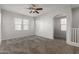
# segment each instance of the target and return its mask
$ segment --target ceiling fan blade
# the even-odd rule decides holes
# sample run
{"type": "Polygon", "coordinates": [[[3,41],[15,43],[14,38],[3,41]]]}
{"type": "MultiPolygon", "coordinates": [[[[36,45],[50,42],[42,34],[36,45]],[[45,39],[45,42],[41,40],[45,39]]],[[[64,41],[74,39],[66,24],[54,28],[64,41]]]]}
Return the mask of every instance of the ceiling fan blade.
{"type": "Polygon", "coordinates": [[[36,10],[35,12],[39,14],[38,10],[37,12],[36,10]]]}
{"type": "Polygon", "coordinates": [[[36,8],[36,10],[43,10],[43,8],[36,8]]]}

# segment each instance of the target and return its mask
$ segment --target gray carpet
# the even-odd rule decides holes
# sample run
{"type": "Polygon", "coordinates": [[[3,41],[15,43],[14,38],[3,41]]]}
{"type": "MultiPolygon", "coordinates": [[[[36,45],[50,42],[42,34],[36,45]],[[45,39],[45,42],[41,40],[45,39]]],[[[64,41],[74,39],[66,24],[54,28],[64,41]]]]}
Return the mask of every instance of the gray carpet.
{"type": "Polygon", "coordinates": [[[3,40],[1,45],[0,46],[0,53],[3,54],[68,54],[79,53],[79,48],[75,47],[73,47],[69,45],[66,44],[65,40],[57,39],[51,40],[53,39],[48,39],[37,36],[30,36],[28,37],[18,38],[6,40],[3,40]]]}

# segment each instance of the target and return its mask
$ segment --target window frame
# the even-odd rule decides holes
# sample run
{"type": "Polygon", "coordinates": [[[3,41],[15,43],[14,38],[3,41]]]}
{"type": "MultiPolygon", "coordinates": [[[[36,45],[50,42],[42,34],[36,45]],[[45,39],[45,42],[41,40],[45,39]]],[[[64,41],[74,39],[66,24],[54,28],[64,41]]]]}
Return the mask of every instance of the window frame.
{"type": "Polygon", "coordinates": [[[18,17],[14,18],[14,29],[17,31],[25,30],[29,30],[29,19],[17,18],[18,17]],[[26,22],[28,23],[24,23],[24,20],[28,20],[26,22]],[[19,28],[20,25],[20,30],[19,28]],[[19,20],[20,20],[20,21],[19,22],[19,20]],[[26,27],[28,28],[25,28],[26,27]]]}
{"type": "Polygon", "coordinates": [[[65,16],[64,18],[60,18],[61,30],[62,31],[67,31],[67,18],[65,16]],[[65,19],[65,23],[64,21],[65,19]],[[63,21],[62,22],[62,20],[63,20],[63,21]],[[64,27],[63,28],[63,26],[64,26],[64,27]]]}

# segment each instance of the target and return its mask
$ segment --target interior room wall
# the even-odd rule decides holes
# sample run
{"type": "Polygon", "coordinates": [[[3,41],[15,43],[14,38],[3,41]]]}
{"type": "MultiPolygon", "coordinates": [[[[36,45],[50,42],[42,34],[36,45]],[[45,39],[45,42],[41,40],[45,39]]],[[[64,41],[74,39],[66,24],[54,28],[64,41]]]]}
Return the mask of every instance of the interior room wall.
{"type": "Polygon", "coordinates": [[[76,8],[72,9],[72,27],[75,28],[79,28],[79,8],[76,8]]]}
{"type": "Polygon", "coordinates": [[[1,10],[2,16],[2,38],[3,40],[15,38],[27,36],[34,35],[34,19],[33,18],[28,16],[15,13],[9,11],[3,10],[1,10]],[[16,17],[20,17],[21,18],[28,19],[30,23],[29,28],[29,30],[26,30],[16,31],[14,27],[14,18],[16,17]]]}
{"type": "Polygon", "coordinates": [[[63,17],[58,17],[54,18],[54,38],[55,38],[59,39],[57,38],[62,39],[66,39],[66,31],[61,31],[61,25],[60,18],[64,17],[62,16],[63,17]]]}
{"type": "Polygon", "coordinates": [[[53,36],[54,32],[53,22],[53,18],[57,15],[59,15],[66,16],[68,20],[67,23],[68,23],[67,26],[67,32],[66,36],[67,40],[66,39],[67,43],[70,43],[71,39],[71,26],[72,18],[72,14],[70,6],[68,7],[55,7],[51,9],[52,10],[47,13],[37,17],[36,24],[36,35],[44,37],[51,39],[54,39],[54,34],[53,36]]]}
{"type": "Polygon", "coordinates": [[[0,9],[0,44],[2,39],[1,30],[1,7],[0,9]]]}
{"type": "Polygon", "coordinates": [[[48,17],[47,19],[46,16],[41,16],[41,17],[39,17],[36,19],[36,34],[37,36],[42,36],[43,37],[52,39],[53,37],[52,35],[53,35],[53,32],[52,32],[53,31],[53,26],[52,26],[53,25],[53,20],[48,17]],[[52,34],[52,35],[51,34],[52,34]]]}

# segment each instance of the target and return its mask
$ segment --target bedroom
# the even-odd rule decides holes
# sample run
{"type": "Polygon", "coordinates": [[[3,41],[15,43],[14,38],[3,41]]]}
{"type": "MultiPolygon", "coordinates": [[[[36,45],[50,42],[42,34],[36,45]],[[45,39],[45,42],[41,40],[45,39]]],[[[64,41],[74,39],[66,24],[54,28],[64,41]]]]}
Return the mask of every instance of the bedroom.
{"type": "Polygon", "coordinates": [[[79,13],[78,9],[79,7],[78,3],[77,5],[69,4],[65,5],[67,4],[1,4],[0,7],[0,24],[1,24],[0,28],[0,32],[1,44],[0,53],[13,53],[13,54],[17,53],[22,54],[20,53],[39,54],[48,54],[53,53],[51,54],[60,53],[58,54],[63,53],[61,54],[66,53],[79,53],[78,46],[79,48],[78,35],[77,37],[78,33],[78,27],[75,26],[79,24],[77,23],[75,23],[79,21],[76,19],[76,22],[72,19],[78,18],[77,17],[79,16],[76,17],[74,16],[79,14],[78,11],[79,13]],[[63,34],[58,34],[58,32],[56,34],[57,35],[61,37],[61,38],[57,37],[57,38],[54,37],[55,35],[55,28],[57,25],[54,20],[55,20],[58,19],[59,21],[56,22],[61,23],[61,26],[60,27],[58,26],[63,31],[59,31],[59,32],[63,33],[64,31],[67,33],[63,34]],[[64,21],[59,20],[60,18],[64,19],[64,16],[66,21],[62,22],[64,21]],[[65,40],[61,39],[63,37],[60,36],[64,36],[65,40]],[[76,51],[73,51],[74,50],[76,51]]]}

